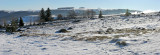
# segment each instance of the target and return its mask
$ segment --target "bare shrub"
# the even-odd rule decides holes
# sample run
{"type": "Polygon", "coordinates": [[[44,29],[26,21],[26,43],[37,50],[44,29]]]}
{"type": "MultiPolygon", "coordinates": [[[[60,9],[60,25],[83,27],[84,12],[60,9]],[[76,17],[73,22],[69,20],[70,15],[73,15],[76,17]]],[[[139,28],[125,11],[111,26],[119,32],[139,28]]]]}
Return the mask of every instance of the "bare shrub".
{"type": "Polygon", "coordinates": [[[111,37],[105,36],[95,36],[91,37],[88,37],[87,36],[86,41],[91,41],[102,40],[107,39],[111,39],[111,37]]]}
{"type": "Polygon", "coordinates": [[[126,41],[118,41],[116,44],[120,46],[126,46],[127,45],[126,41]]]}

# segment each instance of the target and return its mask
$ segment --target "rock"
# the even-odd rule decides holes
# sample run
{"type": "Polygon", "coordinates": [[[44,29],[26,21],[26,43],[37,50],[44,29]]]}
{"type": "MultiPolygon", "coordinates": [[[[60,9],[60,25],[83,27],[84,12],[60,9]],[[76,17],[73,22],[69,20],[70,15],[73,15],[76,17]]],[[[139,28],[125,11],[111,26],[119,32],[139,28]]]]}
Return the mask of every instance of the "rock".
{"type": "Polygon", "coordinates": [[[114,29],[110,28],[108,28],[106,32],[109,33],[114,32],[114,29]]]}
{"type": "Polygon", "coordinates": [[[69,26],[68,30],[72,30],[74,28],[70,27],[69,26]]]}
{"type": "Polygon", "coordinates": [[[60,29],[60,30],[56,32],[58,33],[64,33],[69,32],[65,29],[60,29]]]}
{"type": "Polygon", "coordinates": [[[71,23],[76,23],[82,21],[80,20],[76,20],[71,23]]]}

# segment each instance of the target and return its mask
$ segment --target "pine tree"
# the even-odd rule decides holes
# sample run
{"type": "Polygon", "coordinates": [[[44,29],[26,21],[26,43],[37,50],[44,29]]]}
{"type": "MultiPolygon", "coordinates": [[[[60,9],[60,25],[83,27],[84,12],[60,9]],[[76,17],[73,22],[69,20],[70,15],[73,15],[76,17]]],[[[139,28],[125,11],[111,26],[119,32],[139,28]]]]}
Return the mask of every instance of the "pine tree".
{"type": "Polygon", "coordinates": [[[100,11],[99,16],[99,18],[103,18],[102,13],[102,11],[100,11]]]}
{"type": "Polygon", "coordinates": [[[24,25],[24,23],[22,17],[20,17],[19,23],[19,27],[25,26],[24,25]]]}
{"type": "Polygon", "coordinates": [[[40,22],[44,22],[45,20],[45,12],[43,8],[42,8],[40,12],[40,22]]]}
{"type": "Polygon", "coordinates": [[[11,25],[7,26],[6,29],[7,32],[15,32],[18,28],[18,19],[12,19],[11,21],[11,25]]]}
{"type": "Polygon", "coordinates": [[[62,19],[63,17],[60,13],[57,17],[57,19],[62,19]]]}
{"type": "Polygon", "coordinates": [[[13,33],[14,32],[18,29],[18,19],[13,20],[15,19],[13,19],[11,23],[11,24],[12,29],[11,27],[13,33]]]}
{"type": "Polygon", "coordinates": [[[127,8],[126,14],[125,12],[125,16],[127,16],[131,15],[131,14],[127,8]]]}
{"type": "Polygon", "coordinates": [[[46,16],[45,21],[51,21],[52,17],[51,16],[51,10],[48,8],[46,11],[46,16]]]}

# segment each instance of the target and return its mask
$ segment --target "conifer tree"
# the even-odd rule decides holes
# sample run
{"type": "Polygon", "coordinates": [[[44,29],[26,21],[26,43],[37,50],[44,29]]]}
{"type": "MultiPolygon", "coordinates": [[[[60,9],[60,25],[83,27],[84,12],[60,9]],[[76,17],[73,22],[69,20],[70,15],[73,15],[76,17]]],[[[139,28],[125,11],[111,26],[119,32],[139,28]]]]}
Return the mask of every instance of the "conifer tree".
{"type": "Polygon", "coordinates": [[[13,20],[15,19],[13,19],[11,23],[12,31],[13,32],[15,32],[17,30],[18,26],[18,19],[13,20]]]}
{"type": "Polygon", "coordinates": [[[7,26],[6,29],[7,32],[15,32],[17,30],[18,26],[18,19],[12,19],[11,21],[11,25],[7,26]]]}
{"type": "Polygon", "coordinates": [[[46,11],[46,16],[45,21],[51,21],[52,17],[51,16],[51,10],[48,8],[46,11]]]}
{"type": "Polygon", "coordinates": [[[100,11],[99,16],[99,18],[103,18],[102,13],[102,11],[100,11]]]}
{"type": "Polygon", "coordinates": [[[126,16],[132,15],[131,14],[127,8],[125,15],[126,16]]]}
{"type": "Polygon", "coordinates": [[[45,12],[43,8],[42,8],[39,15],[40,17],[40,21],[43,22],[45,21],[45,12]]]}
{"type": "Polygon", "coordinates": [[[22,17],[20,17],[19,23],[19,27],[25,26],[24,25],[24,23],[22,17]]]}

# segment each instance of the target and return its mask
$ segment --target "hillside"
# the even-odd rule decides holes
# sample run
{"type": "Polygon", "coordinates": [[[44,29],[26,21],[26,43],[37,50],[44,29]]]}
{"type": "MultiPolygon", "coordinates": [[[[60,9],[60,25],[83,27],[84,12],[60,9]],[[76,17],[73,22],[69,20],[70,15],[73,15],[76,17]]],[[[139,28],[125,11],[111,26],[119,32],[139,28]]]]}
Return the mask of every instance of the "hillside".
{"type": "Polygon", "coordinates": [[[53,54],[60,55],[117,55],[121,54],[126,55],[159,55],[160,53],[160,46],[159,48],[160,40],[160,16],[157,14],[160,14],[160,13],[150,13],[148,14],[144,14],[126,17],[116,16],[110,16],[105,18],[89,19],[84,18],[82,19],[59,20],[51,22],[46,22],[46,24],[42,25],[32,26],[21,28],[23,31],[12,33],[13,34],[7,33],[2,33],[0,34],[1,38],[0,47],[0,55],[11,55],[9,54],[16,55],[23,55],[27,54],[34,55],[55,55],[53,54]],[[66,31],[58,31],[62,29],[66,29],[66,31]]]}

